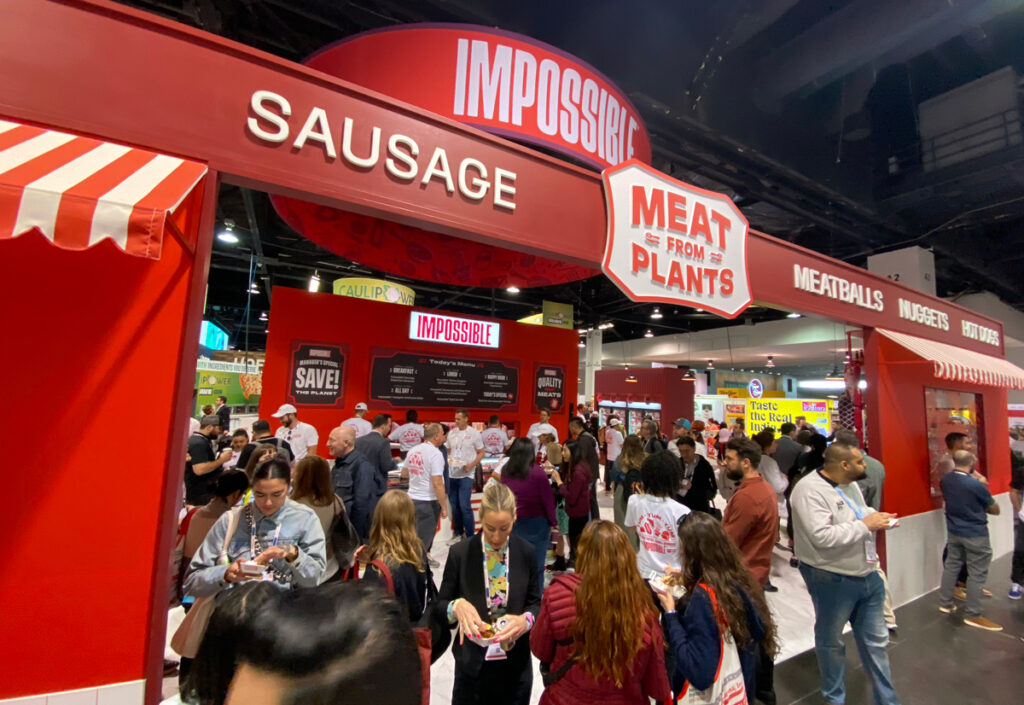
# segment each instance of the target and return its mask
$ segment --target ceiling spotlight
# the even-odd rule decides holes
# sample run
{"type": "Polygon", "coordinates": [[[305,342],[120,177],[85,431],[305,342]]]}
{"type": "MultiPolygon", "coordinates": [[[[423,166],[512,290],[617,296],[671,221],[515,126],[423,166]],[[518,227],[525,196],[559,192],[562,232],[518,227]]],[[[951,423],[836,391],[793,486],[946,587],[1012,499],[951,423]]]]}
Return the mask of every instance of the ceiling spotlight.
{"type": "Polygon", "coordinates": [[[260,314],[259,319],[261,321],[267,321],[268,319],[268,313],[265,311],[260,314]]]}
{"type": "Polygon", "coordinates": [[[516,294],[520,293],[520,289],[513,285],[506,288],[506,292],[512,294],[516,294]]]}
{"type": "Polygon", "coordinates": [[[313,275],[310,277],[308,289],[310,293],[315,293],[319,291],[321,281],[317,271],[315,270],[313,275]]]}
{"type": "Polygon", "coordinates": [[[630,383],[638,383],[638,379],[637,378],[634,374],[630,374],[625,378],[625,382],[630,383]]]}
{"type": "Polygon", "coordinates": [[[795,312],[790,312],[792,313],[787,314],[787,318],[793,319],[797,319],[802,317],[803,316],[799,313],[795,312]]]}
{"type": "Polygon", "coordinates": [[[650,315],[650,319],[659,320],[663,318],[663,315],[658,307],[655,307],[650,315]]]}
{"type": "Polygon", "coordinates": [[[583,335],[587,332],[587,330],[582,328],[578,329],[577,330],[578,334],[583,335]]]}
{"type": "Polygon", "coordinates": [[[654,336],[653,332],[649,329],[645,332],[644,337],[646,338],[650,338],[654,337],[654,336]]]}
{"type": "Polygon", "coordinates": [[[706,369],[709,370],[715,370],[713,360],[709,359],[707,362],[707,365],[706,369]]]}
{"type": "Polygon", "coordinates": [[[247,293],[252,294],[259,294],[260,292],[256,283],[255,282],[250,285],[250,286],[247,291],[247,293]]]}
{"type": "Polygon", "coordinates": [[[693,369],[691,368],[687,370],[682,379],[684,381],[692,382],[696,380],[696,375],[693,369]]]}
{"type": "Polygon", "coordinates": [[[839,372],[837,365],[834,365],[831,372],[824,378],[828,381],[845,381],[845,377],[839,372]]]}
{"type": "Polygon", "coordinates": [[[224,229],[217,234],[217,239],[222,242],[229,244],[236,244],[239,242],[239,238],[233,233],[234,222],[230,219],[226,219],[224,222],[224,229]]]}
{"type": "Polygon", "coordinates": [[[851,355],[849,351],[847,351],[844,356],[844,362],[846,363],[850,363],[851,361],[851,355]]]}
{"type": "Polygon", "coordinates": [[[774,360],[772,355],[768,355],[770,356],[767,356],[767,360],[766,367],[769,368],[774,368],[775,366],[774,360]]]}
{"type": "Polygon", "coordinates": [[[579,340],[578,347],[581,348],[581,349],[586,347],[586,343],[585,342],[582,338],[579,340]]]}

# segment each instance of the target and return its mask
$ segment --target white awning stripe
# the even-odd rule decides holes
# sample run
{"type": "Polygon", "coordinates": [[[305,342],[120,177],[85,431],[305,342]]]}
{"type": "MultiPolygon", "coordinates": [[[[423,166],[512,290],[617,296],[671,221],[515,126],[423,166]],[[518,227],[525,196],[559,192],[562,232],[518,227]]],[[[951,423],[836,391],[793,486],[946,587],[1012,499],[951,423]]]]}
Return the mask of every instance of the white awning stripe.
{"type": "Polygon", "coordinates": [[[965,383],[1024,390],[1024,370],[1004,359],[942,343],[884,329],[875,329],[881,334],[922,358],[932,362],[936,378],[965,383]]]}
{"type": "Polygon", "coordinates": [[[159,260],[163,231],[168,215],[182,204],[207,172],[205,165],[180,158],[58,131],[24,125],[0,119],[0,242],[36,230],[58,247],[79,251],[109,237],[126,253],[159,260]]]}

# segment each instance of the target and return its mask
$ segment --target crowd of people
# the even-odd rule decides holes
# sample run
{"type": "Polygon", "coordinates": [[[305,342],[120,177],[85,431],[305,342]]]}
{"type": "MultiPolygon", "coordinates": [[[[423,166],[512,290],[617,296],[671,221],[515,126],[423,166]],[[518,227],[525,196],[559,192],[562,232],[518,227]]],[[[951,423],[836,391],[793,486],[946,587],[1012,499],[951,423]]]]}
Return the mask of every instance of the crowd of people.
{"type": "MultiPolygon", "coordinates": [[[[281,424],[273,435],[266,420],[227,436],[220,414],[204,415],[190,436],[185,476],[187,506],[173,559],[172,602],[189,610],[171,645],[180,653],[180,702],[334,702],[329,694],[344,694],[344,702],[427,702],[430,664],[450,647],[456,661],[451,702],[526,705],[533,691],[533,658],[544,676],[541,702],[557,705],[599,698],[613,703],[682,702],[775,702],[773,666],[779,640],[765,594],[771,591],[771,558],[785,517],[792,565],[799,568],[815,609],[815,648],[825,702],[845,702],[844,626],[849,623],[878,704],[898,704],[886,650],[890,631],[896,628],[888,586],[875,550],[875,535],[899,524],[894,515],[880,511],[885,468],[864,452],[857,433],[839,429],[828,439],[802,419],[747,437],[741,423],[714,433],[710,423],[677,419],[670,436],[650,417],[631,435],[614,414],[602,426],[588,414],[572,418],[562,443],[547,411],[518,439],[493,415],[482,432],[472,427],[468,410],[456,410],[454,424],[422,423],[411,409],[400,426],[384,413],[366,421],[366,404],[327,435],[333,465],[315,454],[319,435],[286,403],[273,415],[281,424]],[[441,520],[449,520],[453,539],[439,580],[431,549],[441,520]],[[482,484],[481,460],[500,458],[484,489],[477,523],[469,498],[482,484]],[[601,519],[596,499],[601,486],[612,499],[614,521],[601,519]],[[400,466],[409,489],[388,489],[390,473],[400,466]],[[394,641],[382,651],[379,638],[394,641]]],[[[998,512],[963,438],[948,438],[951,469],[941,480],[950,535],[939,609],[952,612],[955,598],[964,599],[966,624],[996,630],[979,612],[990,552],[983,514],[998,512]]]]}

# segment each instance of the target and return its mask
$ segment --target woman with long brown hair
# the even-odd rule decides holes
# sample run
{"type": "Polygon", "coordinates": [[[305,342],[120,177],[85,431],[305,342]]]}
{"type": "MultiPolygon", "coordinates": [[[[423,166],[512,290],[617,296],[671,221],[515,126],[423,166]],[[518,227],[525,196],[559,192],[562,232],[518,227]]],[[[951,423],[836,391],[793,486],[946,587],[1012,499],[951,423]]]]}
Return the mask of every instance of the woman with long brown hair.
{"type": "MultiPolygon", "coordinates": [[[[325,536],[330,536],[336,518],[345,513],[344,505],[339,497],[335,494],[331,479],[331,468],[327,460],[317,456],[307,455],[296,463],[293,473],[292,499],[313,509],[321,523],[325,536]]],[[[336,573],[339,567],[331,541],[327,541],[326,546],[328,562],[321,582],[324,582],[336,573]]]]}
{"type": "MultiPolygon", "coordinates": [[[[423,614],[425,602],[427,577],[423,563],[424,548],[416,532],[415,509],[412,500],[404,490],[389,490],[381,498],[376,507],[370,532],[370,543],[359,550],[356,555],[358,561],[368,563],[379,560],[386,566],[391,575],[394,588],[394,595],[406,617],[415,625],[423,614]]],[[[367,571],[376,569],[368,567],[367,571]]]]}
{"type": "Polygon", "coordinates": [[[683,562],[682,585],[690,596],[685,612],[677,614],[673,596],[663,592],[657,593],[664,609],[663,620],[676,663],[672,679],[673,690],[678,694],[690,688],[705,690],[712,687],[719,674],[725,648],[736,647],[748,700],[752,701],[755,693],[755,673],[757,649],[762,648],[772,658],[777,651],[776,631],[763,591],[748,570],[738,549],[722,528],[721,522],[704,512],[691,512],[681,520],[679,530],[680,553],[683,562]]]}
{"type": "Polygon", "coordinates": [[[574,705],[578,703],[599,701],[604,705],[647,705],[649,698],[666,702],[671,696],[665,666],[663,637],[650,592],[635,568],[635,557],[624,531],[613,523],[605,520],[595,520],[587,526],[580,539],[576,573],[555,577],[544,596],[540,613],[530,638],[531,649],[543,666],[546,687],[540,701],[542,705],[574,705]]]}
{"type": "MultiPolygon", "coordinates": [[[[640,468],[646,456],[643,447],[643,443],[637,435],[629,435],[624,440],[621,451],[616,463],[617,471],[615,482],[614,513],[615,523],[625,530],[625,515],[627,510],[629,497],[643,488],[640,476],[640,468]]],[[[639,546],[638,537],[634,534],[626,533],[635,551],[639,546]]]]}

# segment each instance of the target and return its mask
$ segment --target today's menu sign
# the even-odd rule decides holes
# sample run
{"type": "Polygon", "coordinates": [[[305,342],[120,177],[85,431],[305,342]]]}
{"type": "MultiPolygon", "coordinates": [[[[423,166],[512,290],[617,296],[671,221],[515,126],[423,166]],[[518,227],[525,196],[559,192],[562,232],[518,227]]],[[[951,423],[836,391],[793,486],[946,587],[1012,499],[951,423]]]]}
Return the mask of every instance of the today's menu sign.
{"type": "Polygon", "coordinates": [[[370,398],[372,404],[384,408],[416,407],[421,408],[456,408],[460,407],[495,410],[516,410],[518,406],[519,363],[514,361],[488,360],[375,349],[372,353],[370,398]]]}

